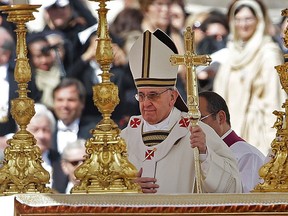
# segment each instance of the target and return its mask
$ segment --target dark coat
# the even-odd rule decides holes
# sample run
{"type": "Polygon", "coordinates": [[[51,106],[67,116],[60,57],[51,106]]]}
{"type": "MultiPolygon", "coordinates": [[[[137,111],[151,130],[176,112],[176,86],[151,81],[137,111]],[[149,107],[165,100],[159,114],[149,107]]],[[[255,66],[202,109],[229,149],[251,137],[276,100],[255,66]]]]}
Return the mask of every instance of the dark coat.
{"type": "MultiPolygon", "coordinates": [[[[87,139],[92,137],[92,135],[90,132],[91,129],[95,128],[96,124],[96,123],[87,118],[81,118],[79,124],[78,138],[81,138],[87,140],[87,139]]],[[[65,193],[68,182],[68,177],[63,173],[63,174],[59,171],[59,176],[53,176],[53,183],[52,188],[56,190],[60,193],[65,193]]],[[[61,166],[59,169],[58,161],[56,153],[60,156],[58,157],[61,158],[60,154],[58,153],[57,142],[57,137],[58,129],[56,124],[56,128],[54,132],[53,139],[53,144],[52,148],[55,153],[54,154],[55,157],[53,158],[56,160],[52,160],[55,164],[52,165],[52,167],[55,166],[55,171],[56,170],[60,170],[63,172],[61,166]]]]}
{"type": "MultiPolygon", "coordinates": [[[[93,120],[92,122],[91,119],[82,117],[80,120],[79,125],[79,130],[77,136],[78,139],[81,138],[86,140],[87,139],[92,137],[92,134],[90,132],[91,129],[95,128],[96,124],[93,120]]],[[[57,150],[58,152],[57,143],[57,134],[58,132],[57,123],[56,126],[53,136],[53,144],[52,149],[57,150]]]]}
{"type": "Polygon", "coordinates": [[[60,154],[56,151],[52,149],[50,149],[48,154],[48,158],[50,161],[52,168],[53,171],[52,176],[49,177],[53,179],[52,184],[52,189],[53,189],[60,193],[64,193],[66,192],[66,188],[69,180],[67,175],[65,175],[62,169],[61,164],[61,158],[60,154]]]}

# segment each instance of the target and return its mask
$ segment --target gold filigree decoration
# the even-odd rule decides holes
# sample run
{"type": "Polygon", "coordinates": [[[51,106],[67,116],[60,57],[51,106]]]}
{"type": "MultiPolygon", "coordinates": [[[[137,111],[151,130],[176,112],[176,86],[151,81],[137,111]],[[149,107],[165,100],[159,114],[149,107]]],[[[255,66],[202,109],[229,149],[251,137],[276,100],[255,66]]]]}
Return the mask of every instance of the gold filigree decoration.
{"type": "MultiPolygon", "coordinates": [[[[284,31],[284,35],[283,42],[284,40],[284,44],[288,49],[288,26],[284,31]]],[[[281,11],[281,15],[284,16],[288,17],[288,8],[285,9],[281,11]]]]}
{"type": "Polygon", "coordinates": [[[103,119],[96,125],[96,128],[91,130],[93,137],[87,140],[85,145],[87,155],[84,162],[74,171],[75,177],[81,182],[72,188],[71,193],[136,193],[141,192],[140,186],[132,181],[136,178],[137,171],[133,164],[128,161],[126,145],[124,140],[120,136],[120,130],[114,121],[110,118],[112,113],[119,102],[118,91],[118,87],[110,81],[111,74],[109,72],[113,60],[113,56],[111,39],[109,38],[106,15],[108,10],[106,7],[106,0],[93,0],[100,3],[98,11],[99,17],[99,24],[97,34],[96,62],[97,60],[103,73],[101,74],[102,82],[93,86],[93,100],[95,105],[102,114],[103,119]]]}
{"type": "MultiPolygon", "coordinates": [[[[288,100],[286,99],[282,106],[286,111],[279,111],[275,110],[273,113],[276,117],[276,121],[272,127],[276,129],[276,136],[271,144],[271,148],[272,152],[270,161],[262,166],[259,170],[259,175],[262,180],[262,182],[257,185],[252,192],[288,192],[288,165],[287,161],[288,151],[287,147],[288,141],[288,130],[287,126],[288,120],[287,118],[288,114],[288,100]]],[[[284,64],[276,66],[275,67],[279,76],[282,87],[288,95],[288,63],[284,63],[284,64]]],[[[284,41],[286,48],[288,45],[288,30],[286,27],[284,41]]],[[[284,9],[281,14],[283,16],[288,16],[288,9],[284,9]]]]}
{"type": "Polygon", "coordinates": [[[2,6],[0,8],[4,13],[8,13],[8,21],[16,23],[17,45],[16,50],[17,56],[14,77],[18,85],[18,91],[19,97],[11,101],[11,115],[19,126],[19,130],[13,137],[7,141],[8,146],[4,151],[4,158],[3,165],[0,169],[0,195],[5,195],[21,193],[50,193],[51,189],[46,187],[46,184],[49,183],[50,175],[41,165],[42,161],[40,149],[36,144],[36,140],[32,134],[26,130],[28,124],[35,113],[33,100],[27,96],[29,91],[28,87],[28,83],[31,79],[31,69],[29,65],[27,55],[26,36],[27,30],[25,24],[27,22],[34,19],[33,12],[37,12],[38,5],[18,5],[2,6]]]}

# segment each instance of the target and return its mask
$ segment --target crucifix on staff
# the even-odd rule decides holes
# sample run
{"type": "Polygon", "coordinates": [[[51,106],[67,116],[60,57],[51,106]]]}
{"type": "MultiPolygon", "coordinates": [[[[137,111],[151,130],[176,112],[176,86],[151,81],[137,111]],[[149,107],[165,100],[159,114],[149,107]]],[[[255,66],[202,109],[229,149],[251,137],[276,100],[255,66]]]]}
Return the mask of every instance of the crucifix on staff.
{"type": "MultiPolygon", "coordinates": [[[[172,65],[185,65],[186,69],[186,83],[187,95],[188,117],[190,120],[192,126],[196,126],[201,116],[199,109],[198,83],[197,82],[196,67],[200,65],[209,65],[211,61],[210,55],[198,55],[195,53],[194,40],[194,31],[192,31],[191,27],[187,27],[184,33],[184,39],[185,51],[184,55],[175,54],[170,56],[170,61],[172,65]]],[[[199,150],[196,148],[194,148],[195,171],[196,181],[196,189],[197,193],[202,193],[201,184],[200,164],[199,159],[199,150]]]]}

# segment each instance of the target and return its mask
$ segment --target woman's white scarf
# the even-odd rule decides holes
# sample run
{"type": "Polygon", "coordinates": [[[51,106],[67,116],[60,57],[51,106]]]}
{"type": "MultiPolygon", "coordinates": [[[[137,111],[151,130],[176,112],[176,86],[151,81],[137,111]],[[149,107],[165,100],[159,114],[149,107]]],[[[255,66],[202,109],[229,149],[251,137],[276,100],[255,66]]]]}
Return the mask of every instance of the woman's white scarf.
{"type": "Polygon", "coordinates": [[[266,21],[264,17],[260,7],[256,1],[252,0],[240,0],[235,3],[231,9],[230,17],[230,28],[231,30],[230,39],[227,46],[231,52],[230,59],[231,68],[234,69],[240,68],[245,65],[252,61],[261,47],[264,41],[271,40],[269,36],[264,36],[266,31],[266,21]],[[235,28],[235,20],[234,15],[235,11],[239,6],[244,4],[251,6],[255,10],[258,21],[257,27],[253,35],[248,42],[244,43],[237,35],[235,28]]]}

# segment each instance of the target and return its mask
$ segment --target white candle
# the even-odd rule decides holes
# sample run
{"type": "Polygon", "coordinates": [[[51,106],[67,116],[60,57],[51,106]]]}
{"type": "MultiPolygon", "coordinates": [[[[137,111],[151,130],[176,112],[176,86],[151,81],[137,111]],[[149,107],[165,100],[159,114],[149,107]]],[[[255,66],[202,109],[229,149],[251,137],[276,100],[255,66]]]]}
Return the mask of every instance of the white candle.
{"type": "Polygon", "coordinates": [[[16,5],[14,4],[29,4],[28,0],[13,0],[12,3],[12,4],[16,5]]]}

